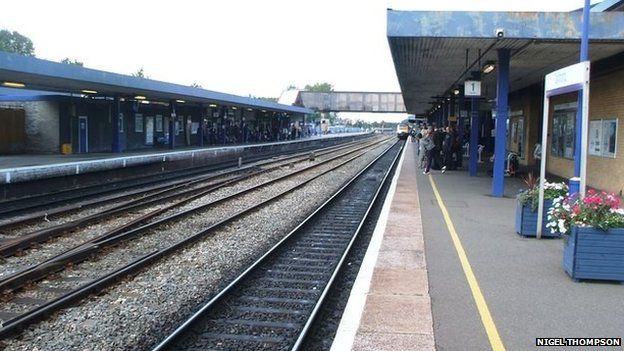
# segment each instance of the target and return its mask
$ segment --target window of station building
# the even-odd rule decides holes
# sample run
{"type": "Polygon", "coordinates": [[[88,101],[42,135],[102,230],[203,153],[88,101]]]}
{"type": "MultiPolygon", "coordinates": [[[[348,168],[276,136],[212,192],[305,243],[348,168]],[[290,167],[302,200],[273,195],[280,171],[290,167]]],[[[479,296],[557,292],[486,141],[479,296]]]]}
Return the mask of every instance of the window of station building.
{"type": "Polygon", "coordinates": [[[141,114],[135,114],[135,132],[138,133],[142,133],[143,131],[143,115],[141,114]]]}
{"type": "Polygon", "coordinates": [[[570,159],[574,159],[575,141],[575,131],[576,109],[576,102],[570,104],[556,105],[553,117],[551,152],[553,156],[566,158],[570,159]]]}
{"type": "Polygon", "coordinates": [[[618,119],[611,119],[605,120],[602,119],[598,120],[593,120],[589,122],[589,149],[588,153],[591,155],[612,158],[616,158],[617,139],[618,119]]]}
{"type": "Polygon", "coordinates": [[[163,116],[161,115],[157,115],[156,114],[155,119],[156,132],[163,132],[163,116]]]}
{"type": "Polygon", "coordinates": [[[179,119],[176,119],[174,125],[174,133],[176,136],[179,135],[182,128],[181,129],[181,124],[179,119]]]}

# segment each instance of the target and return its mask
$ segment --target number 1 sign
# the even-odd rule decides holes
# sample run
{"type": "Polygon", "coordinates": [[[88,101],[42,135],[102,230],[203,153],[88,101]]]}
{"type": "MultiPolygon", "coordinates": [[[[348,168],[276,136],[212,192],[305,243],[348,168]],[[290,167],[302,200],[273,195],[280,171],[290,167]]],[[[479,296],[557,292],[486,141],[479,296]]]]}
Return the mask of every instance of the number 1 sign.
{"type": "Polygon", "coordinates": [[[479,97],[481,94],[481,81],[470,80],[466,80],[465,82],[464,93],[466,97],[479,97]]]}

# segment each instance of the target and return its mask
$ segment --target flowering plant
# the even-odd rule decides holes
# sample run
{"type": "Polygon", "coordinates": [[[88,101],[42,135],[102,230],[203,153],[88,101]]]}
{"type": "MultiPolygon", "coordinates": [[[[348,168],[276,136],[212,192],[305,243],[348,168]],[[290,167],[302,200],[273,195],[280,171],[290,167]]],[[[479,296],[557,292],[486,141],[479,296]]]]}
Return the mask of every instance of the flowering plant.
{"type": "MultiPolygon", "coordinates": [[[[534,213],[537,209],[539,200],[539,178],[535,178],[530,172],[528,176],[524,181],[528,188],[518,194],[518,200],[522,206],[531,206],[531,209],[534,213]]],[[[566,196],[568,192],[568,186],[564,183],[550,183],[545,180],[544,187],[544,200],[551,200],[560,197],[566,196]]]]}
{"type": "Polygon", "coordinates": [[[548,212],[548,222],[546,226],[553,232],[567,233],[572,225],[579,226],[592,226],[604,230],[611,228],[615,228],[624,227],[624,209],[620,208],[620,199],[615,193],[597,192],[592,189],[588,190],[585,198],[581,199],[576,196],[572,197],[558,198],[553,200],[553,205],[548,212]]]}

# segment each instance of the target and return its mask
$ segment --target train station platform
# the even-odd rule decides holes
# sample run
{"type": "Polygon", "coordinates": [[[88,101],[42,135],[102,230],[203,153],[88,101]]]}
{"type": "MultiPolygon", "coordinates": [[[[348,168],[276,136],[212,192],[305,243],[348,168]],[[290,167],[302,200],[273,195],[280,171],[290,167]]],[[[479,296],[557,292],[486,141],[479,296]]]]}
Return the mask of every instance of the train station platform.
{"type": "MultiPolygon", "coordinates": [[[[532,350],[536,349],[536,338],[571,338],[624,337],[624,306],[622,302],[623,284],[598,281],[574,281],[562,270],[563,239],[535,239],[516,235],[514,228],[516,195],[523,186],[521,179],[505,178],[505,197],[499,198],[490,196],[492,178],[486,175],[471,178],[466,171],[433,172],[424,176],[418,166],[415,144],[407,143],[398,171],[395,176],[333,344],[331,350],[532,350]]],[[[574,347],[548,347],[549,350],[574,350],[574,347]]],[[[606,350],[621,350],[621,347],[601,347],[606,350]]]]}
{"type": "Polygon", "coordinates": [[[81,174],[113,170],[148,165],[161,165],[166,168],[173,163],[183,163],[183,167],[192,167],[226,158],[236,157],[261,152],[276,150],[296,149],[305,146],[330,144],[344,138],[355,138],[364,136],[370,133],[346,133],[342,134],[330,134],[285,141],[250,144],[222,145],[199,147],[178,147],[174,150],[162,149],[150,149],[121,153],[93,153],[64,155],[60,154],[36,154],[4,155],[0,156],[0,185],[18,183],[57,177],[72,176],[81,174]]]}

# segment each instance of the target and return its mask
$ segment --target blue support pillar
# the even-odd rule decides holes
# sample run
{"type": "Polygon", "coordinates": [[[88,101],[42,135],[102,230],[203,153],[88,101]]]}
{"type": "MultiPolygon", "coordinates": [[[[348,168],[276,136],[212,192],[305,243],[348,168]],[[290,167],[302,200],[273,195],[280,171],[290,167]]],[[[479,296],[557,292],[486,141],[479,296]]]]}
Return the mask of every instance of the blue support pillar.
{"type": "Polygon", "coordinates": [[[176,125],[175,121],[177,117],[176,118],[175,102],[171,100],[170,104],[170,108],[171,112],[169,123],[169,149],[174,149],[175,145],[175,125],[176,125]]]}
{"type": "Polygon", "coordinates": [[[478,167],[478,145],[479,129],[480,121],[478,109],[478,102],[477,98],[472,97],[471,100],[471,118],[470,123],[471,129],[470,133],[469,156],[469,176],[476,176],[478,167]]]}
{"type": "Polygon", "coordinates": [[[121,111],[121,103],[119,97],[115,97],[113,103],[113,114],[111,117],[113,137],[112,148],[112,153],[120,153],[123,151],[122,144],[122,138],[121,134],[123,129],[123,115],[121,111]]]}
{"type": "Polygon", "coordinates": [[[202,147],[204,146],[204,128],[205,110],[205,106],[202,104],[200,104],[200,111],[199,124],[199,128],[197,132],[199,140],[199,146],[202,147]]]}
{"type": "Polygon", "coordinates": [[[497,49],[498,59],[497,81],[496,132],[495,137],[494,162],[492,191],[492,195],[496,197],[502,197],[504,194],[504,176],[506,156],[506,131],[508,115],[508,102],[509,80],[509,64],[510,56],[509,49],[497,49]]]}
{"type": "MultiPolygon", "coordinates": [[[[582,102],[583,98],[583,90],[578,91],[578,103],[576,119],[575,134],[574,168],[574,177],[569,180],[569,194],[579,193],[580,189],[581,161],[581,147],[582,149],[581,137],[583,133],[582,124],[582,116],[583,106],[582,102]]],[[[585,0],[583,12],[580,55],[580,62],[586,61],[588,60],[589,40],[588,36],[589,28],[589,16],[590,2],[589,0],[585,0]]]]}
{"type": "MultiPolygon", "coordinates": [[[[457,118],[456,111],[455,106],[456,108],[456,102],[455,95],[451,95],[449,105],[449,116],[454,116],[455,118],[455,122],[457,125],[457,118]]],[[[450,126],[450,121],[449,124],[450,126]]]]}
{"type": "MultiPolygon", "coordinates": [[[[464,143],[464,122],[461,115],[465,107],[465,100],[463,94],[460,93],[458,100],[459,100],[457,110],[457,131],[458,139],[460,143],[460,147],[464,148],[463,147],[464,143]]],[[[463,152],[462,150],[462,155],[460,155],[460,160],[464,161],[463,160],[463,152]]]]}
{"type": "Polygon", "coordinates": [[[443,110],[444,108],[443,103],[441,103],[437,113],[438,117],[437,119],[436,128],[438,128],[442,126],[443,116],[443,110]]]}

